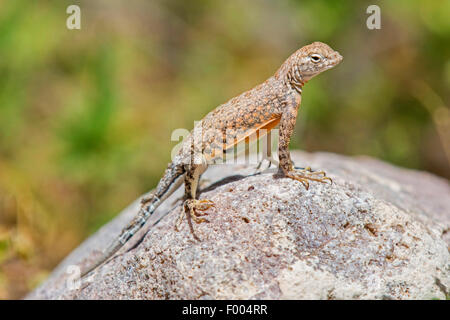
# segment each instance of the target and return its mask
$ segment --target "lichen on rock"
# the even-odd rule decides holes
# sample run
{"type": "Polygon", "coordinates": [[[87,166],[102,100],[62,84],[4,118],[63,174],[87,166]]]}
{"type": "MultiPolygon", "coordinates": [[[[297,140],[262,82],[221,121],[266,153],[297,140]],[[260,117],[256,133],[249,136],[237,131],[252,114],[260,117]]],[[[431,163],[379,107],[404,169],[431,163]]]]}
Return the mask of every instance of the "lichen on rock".
{"type": "Polygon", "coordinates": [[[27,297],[35,299],[342,299],[445,299],[450,285],[449,264],[450,188],[447,181],[427,173],[403,169],[366,157],[348,157],[327,153],[314,153],[292,152],[295,164],[325,170],[333,180],[333,184],[311,183],[308,191],[299,182],[281,177],[273,169],[253,176],[254,168],[249,166],[212,166],[203,176],[208,186],[201,191],[200,198],[215,201],[215,207],[207,210],[209,223],[194,224],[195,231],[202,241],[195,241],[186,225],[179,233],[174,230],[175,221],[182,209],[179,190],[160,207],[148,225],[155,224],[112,259],[100,267],[79,286],[68,286],[67,266],[88,263],[94,259],[136,211],[138,203],[133,204],[66,258],[45,283],[27,297]]]}

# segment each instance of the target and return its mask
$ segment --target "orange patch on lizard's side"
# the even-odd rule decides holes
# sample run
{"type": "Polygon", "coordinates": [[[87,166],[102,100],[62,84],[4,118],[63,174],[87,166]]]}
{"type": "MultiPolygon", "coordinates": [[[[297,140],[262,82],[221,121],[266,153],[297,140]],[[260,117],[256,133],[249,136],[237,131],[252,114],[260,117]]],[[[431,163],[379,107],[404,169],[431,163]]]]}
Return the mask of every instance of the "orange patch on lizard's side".
{"type": "Polygon", "coordinates": [[[266,135],[271,130],[280,123],[280,117],[276,117],[278,118],[273,118],[257,124],[252,128],[248,128],[243,134],[239,134],[235,136],[232,142],[228,142],[222,146],[224,148],[215,148],[208,154],[204,154],[206,161],[209,161],[215,158],[224,154],[228,150],[232,148],[242,142],[245,141],[247,144],[260,138],[266,135]]]}

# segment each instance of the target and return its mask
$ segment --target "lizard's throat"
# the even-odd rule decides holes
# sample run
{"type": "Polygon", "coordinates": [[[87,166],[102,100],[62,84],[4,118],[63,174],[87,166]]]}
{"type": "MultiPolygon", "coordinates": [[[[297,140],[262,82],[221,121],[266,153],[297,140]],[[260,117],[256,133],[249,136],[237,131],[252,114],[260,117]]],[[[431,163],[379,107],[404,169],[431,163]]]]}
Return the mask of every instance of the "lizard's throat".
{"type": "Polygon", "coordinates": [[[301,74],[297,68],[294,69],[287,73],[287,81],[297,92],[302,93],[302,89],[303,85],[307,82],[307,80],[303,78],[301,74]]]}

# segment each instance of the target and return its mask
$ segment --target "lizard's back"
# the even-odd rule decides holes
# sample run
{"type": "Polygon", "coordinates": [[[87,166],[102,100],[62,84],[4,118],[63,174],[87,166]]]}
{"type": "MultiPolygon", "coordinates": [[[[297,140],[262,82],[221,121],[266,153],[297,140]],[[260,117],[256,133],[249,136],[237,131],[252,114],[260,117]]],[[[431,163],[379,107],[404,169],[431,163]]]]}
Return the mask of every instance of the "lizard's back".
{"type": "Polygon", "coordinates": [[[287,97],[293,92],[280,81],[272,77],[254,88],[239,95],[220,105],[205,116],[202,121],[197,123],[191,133],[185,140],[179,153],[180,158],[186,160],[191,156],[192,144],[194,144],[195,151],[202,153],[207,163],[211,163],[216,159],[221,157],[229,149],[246,139],[252,140],[263,136],[279,123],[282,111],[281,109],[285,102],[287,97]]]}

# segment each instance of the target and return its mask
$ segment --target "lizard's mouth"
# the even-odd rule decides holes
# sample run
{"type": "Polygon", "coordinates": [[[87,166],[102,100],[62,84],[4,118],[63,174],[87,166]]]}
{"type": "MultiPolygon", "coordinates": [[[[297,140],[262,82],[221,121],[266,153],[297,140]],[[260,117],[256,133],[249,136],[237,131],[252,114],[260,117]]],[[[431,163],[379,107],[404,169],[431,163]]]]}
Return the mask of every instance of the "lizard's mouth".
{"type": "Polygon", "coordinates": [[[330,69],[334,67],[340,63],[343,59],[343,58],[337,51],[336,53],[332,59],[330,64],[326,66],[326,70],[330,69]]]}

